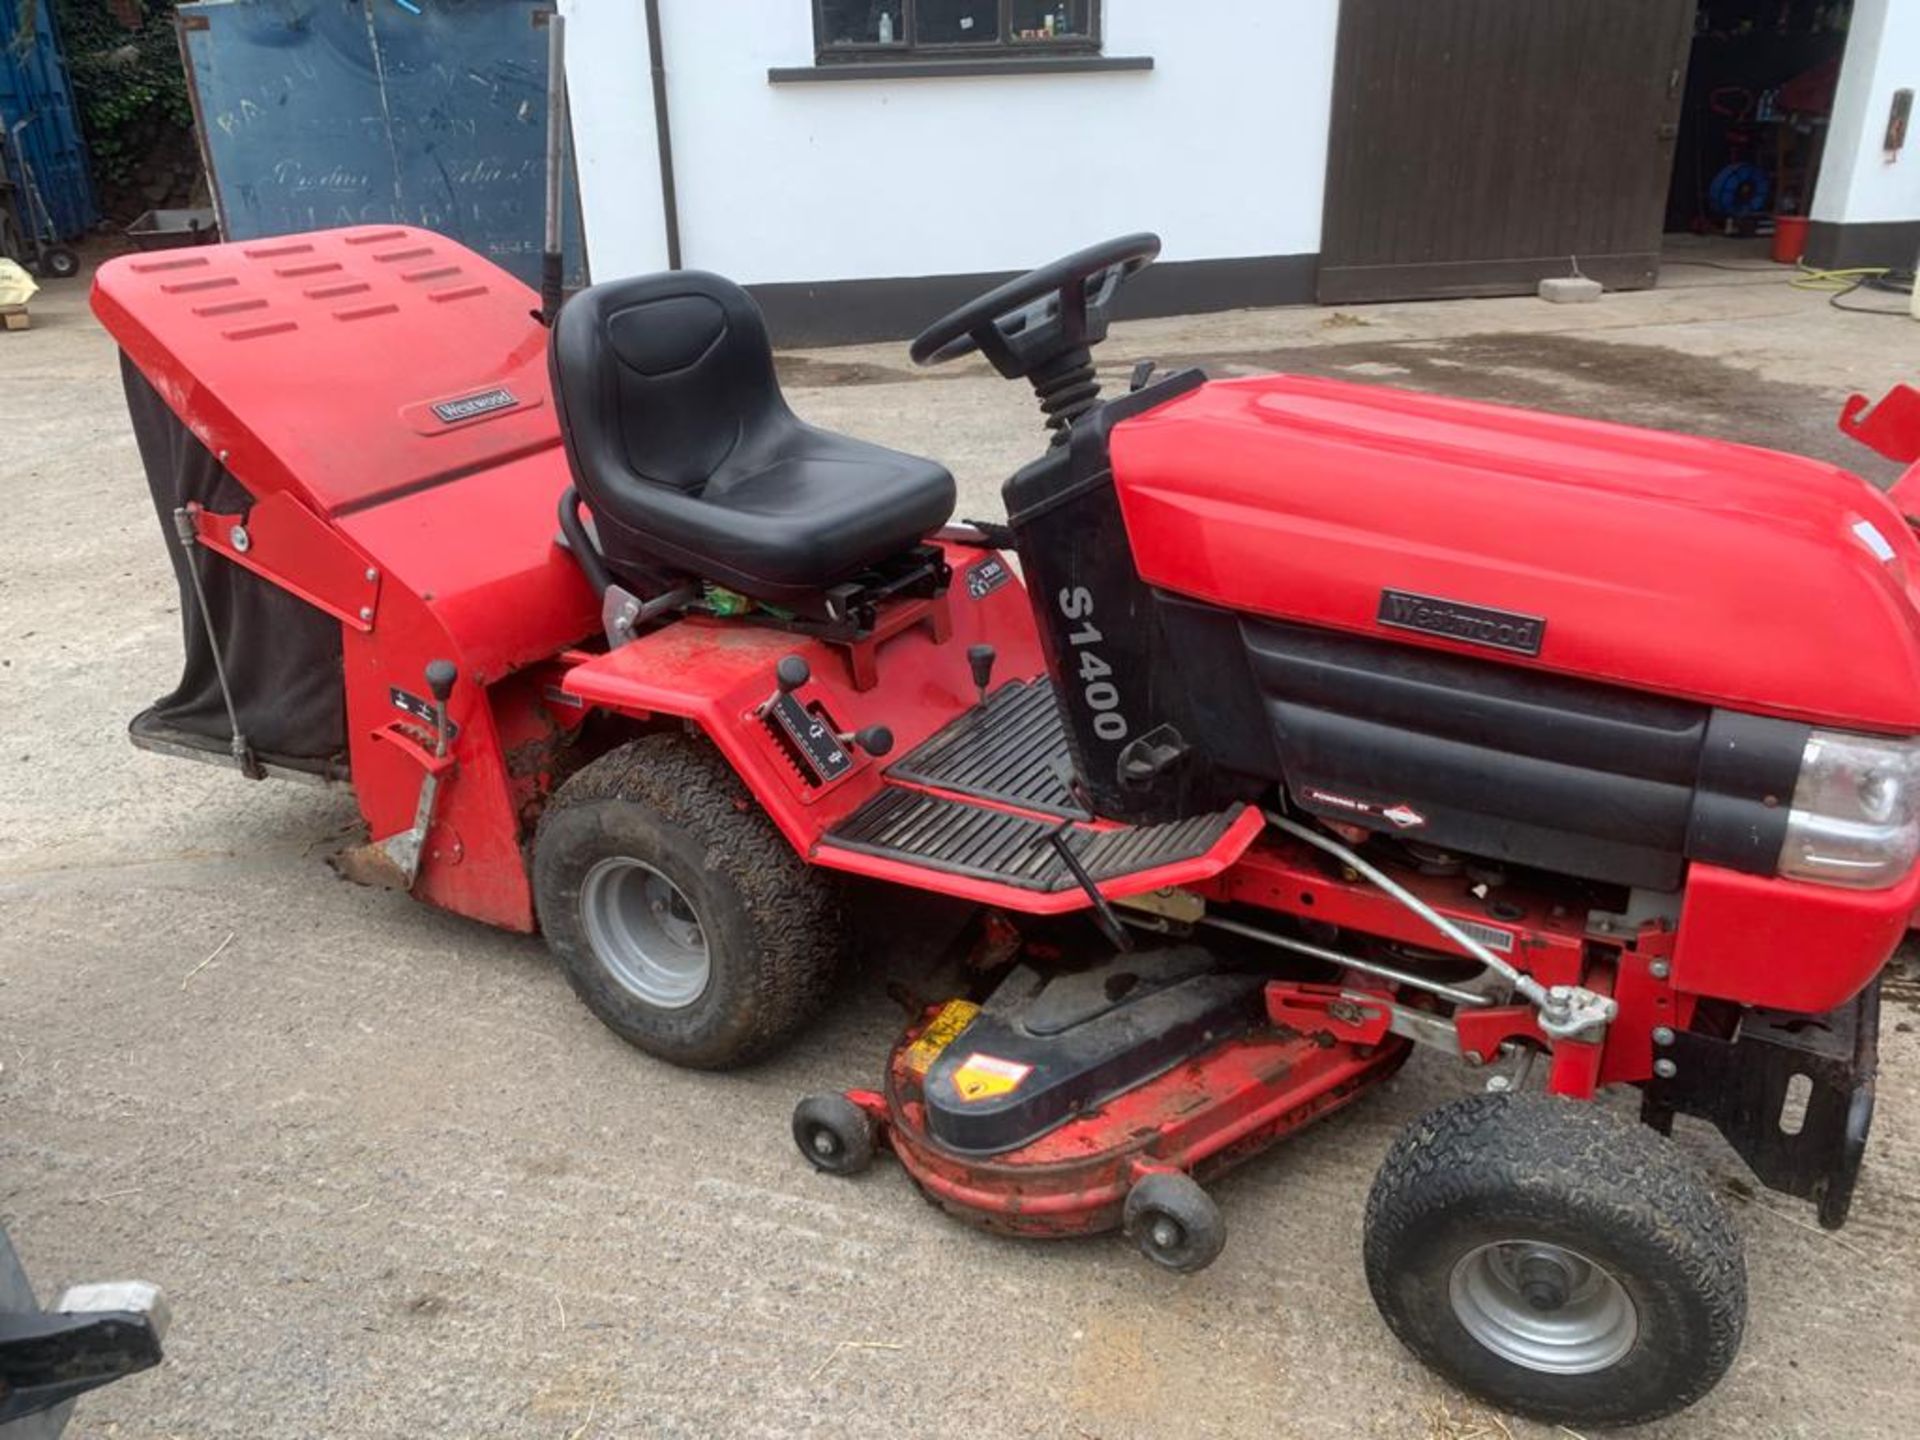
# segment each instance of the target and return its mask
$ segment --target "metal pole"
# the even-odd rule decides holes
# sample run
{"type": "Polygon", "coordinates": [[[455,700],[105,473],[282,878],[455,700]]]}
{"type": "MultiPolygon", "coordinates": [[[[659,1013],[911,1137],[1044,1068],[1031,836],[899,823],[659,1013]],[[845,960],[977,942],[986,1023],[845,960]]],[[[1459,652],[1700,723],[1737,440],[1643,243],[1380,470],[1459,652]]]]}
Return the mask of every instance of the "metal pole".
{"type": "Polygon", "coordinates": [[[1487,947],[1344,845],[1273,812],[1267,814],[1269,822],[1286,833],[1331,855],[1369,880],[1467,952],[1469,956],[1506,979],[1537,1006],[1548,1000],[1547,990],[1539,982],[1491,952],[1487,947]]]}
{"type": "Polygon", "coordinates": [[[547,101],[545,228],[543,247],[541,285],[541,319],[548,327],[554,323],[564,296],[563,243],[563,182],[567,125],[567,99],[565,77],[564,18],[556,10],[547,19],[549,79],[547,101]]]}
{"type": "Polygon", "coordinates": [[[1206,915],[1198,923],[1281,949],[1352,969],[1424,991],[1464,1006],[1487,1006],[1493,1003],[1488,997],[1426,978],[1395,967],[1356,957],[1223,918],[1206,915]]]}
{"type": "Polygon", "coordinates": [[[1323,851],[1371,881],[1490,970],[1502,976],[1539,1011],[1540,1028],[1553,1039],[1597,1040],[1619,1012],[1618,1001],[1581,985],[1544,986],[1531,975],[1493,954],[1487,947],[1346,846],[1270,810],[1267,821],[1284,832],[1323,851]]]}
{"type": "Polygon", "coordinates": [[[177,538],[185,554],[185,561],[230,726],[230,750],[239,769],[249,779],[263,779],[264,774],[241,728],[216,629],[195,556],[198,545],[193,513],[187,506],[173,510],[173,519],[177,538]]]}
{"type": "Polygon", "coordinates": [[[676,271],[682,268],[682,250],[672,144],[663,31],[659,0],[645,0],[645,16],[648,31],[659,171],[660,175],[668,268],[676,271]]]}

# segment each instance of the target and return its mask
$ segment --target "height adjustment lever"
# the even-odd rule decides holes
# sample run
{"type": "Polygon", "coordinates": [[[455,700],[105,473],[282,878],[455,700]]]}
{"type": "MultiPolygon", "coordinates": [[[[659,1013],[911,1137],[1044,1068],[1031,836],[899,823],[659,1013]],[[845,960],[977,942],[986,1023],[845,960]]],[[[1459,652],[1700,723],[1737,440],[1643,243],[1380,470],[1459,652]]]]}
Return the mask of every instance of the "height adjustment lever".
{"type": "Polygon", "coordinates": [[[1091,902],[1093,919],[1096,926],[1120,954],[1130,953],[1134,948],[1134,943],[1124,924],[1072,847],[1073,822],[1068,820],[1047,835],[1046,840],[1091,902]]]}

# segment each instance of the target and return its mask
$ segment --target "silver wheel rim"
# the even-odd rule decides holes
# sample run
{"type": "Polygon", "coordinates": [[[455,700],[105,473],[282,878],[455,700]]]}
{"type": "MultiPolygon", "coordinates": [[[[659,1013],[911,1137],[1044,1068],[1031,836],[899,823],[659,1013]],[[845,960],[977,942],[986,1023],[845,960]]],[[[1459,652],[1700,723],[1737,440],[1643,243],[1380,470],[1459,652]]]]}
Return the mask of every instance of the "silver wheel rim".
{"type": "Polygon", "coordinates": [[[659,871],[639,860],[618,856],[597,862],[587,873],[581,888],[581,915],[588,940],[597,959],[623,988],[640,1000],[662,1009],[681,1009],[695,1002],[707,988],[711,972],[710,954],[700,917],[679,887],[659,871]]]}
{"type": "Polygon", "coordinates": [[[1462,1257],[1452,1269],[1448,1291],[1455,1316],[1475,1341],[1507,1361],[1535,1372],[1559,1375],[1589,1374],[1609,1368],[1627,1355],[1637,1338],[1637,1312],[1625,1289],[1606,1269],[1578,1252],[1545,1241],[1515,1240],[1482,1245],[1462,1257]]]}

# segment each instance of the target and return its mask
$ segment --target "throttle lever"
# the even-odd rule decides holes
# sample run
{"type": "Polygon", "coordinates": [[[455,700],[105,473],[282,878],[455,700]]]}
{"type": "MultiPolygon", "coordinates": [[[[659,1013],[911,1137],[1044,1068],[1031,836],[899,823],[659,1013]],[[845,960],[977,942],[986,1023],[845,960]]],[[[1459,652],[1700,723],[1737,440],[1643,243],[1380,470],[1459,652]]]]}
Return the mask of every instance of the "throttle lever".
{"type": "Polygon", "coordinates": [[[807,661],[800,655],[790,654],[778,660],[775,671],[776,691],[755,709],[756,717],[765,717],[780,699],[791,695],[811,680],[811,670],[807,661]]]}

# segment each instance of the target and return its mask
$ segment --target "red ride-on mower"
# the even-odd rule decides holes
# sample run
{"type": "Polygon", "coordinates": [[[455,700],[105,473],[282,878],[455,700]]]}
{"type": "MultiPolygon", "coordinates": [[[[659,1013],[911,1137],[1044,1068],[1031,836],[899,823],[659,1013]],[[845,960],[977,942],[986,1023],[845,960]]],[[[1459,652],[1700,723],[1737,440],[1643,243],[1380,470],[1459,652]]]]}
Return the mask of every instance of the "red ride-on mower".
{"type": "Polygon", "coordinates": [[[975,352],[1037,391],[1054,443],[1006,484],[1008,524],[949,524],[954,485],[939,465],[803,425],[781,399],[760,314],[737,286],[692,272],[596,285],[541,328],[525,287],[445,238],[388,226],[119,259],[99,271],[94,304],[123,349],[135,425],[183,587],[189,660],[181,688],[133,721],[135,743],[267,775],[353,785],[372,840],[343,864],[474,919],[545,936],[583,1000],[624,1038],[676,1064],[722,1068],[767,1053],[822,1003],[845,937],[838,879],[851,873],[979,906],[976,980],[917,1013],[874,1090],[804,1101],[794,1130],[815,1166],[850,1172],[884,1148],[948,1211],[1013,1234],[1060,1237],[1123,1227],[1155,1261],[1191,1271],[1220,1253],[1224,1224],[1200,1182],[1362,1093],[1422,1044],[1487,1071],[1486,1091],[1421,1118],[1389,1152],[1367,1208],[1365,1272],[1388,1325],[1425,1361],[1501,1406],[1577,1424],[1644,1420],[1697,1400],[1732,1362],[1746,1306],[1740,1246],[1713,1194],[1662,1134],[1681,1113],[1717,1124],[1764,1182],[1845,1220],[1872,1113],[1879,973],[1915,910],[1920,829],[1920,547],[1890,500],[1834,467],[1742,447],[1324,380],[1140,374],[1131,394],[1102,401],[1091,360],[1116,289],[1159,250],[1147,235],[1092,248],[1005,286],[931,328],[912,348],[921,363],[975,352]],[[1646,1125],[1586,1101],[1634,1085],[1646,1125]]]}

